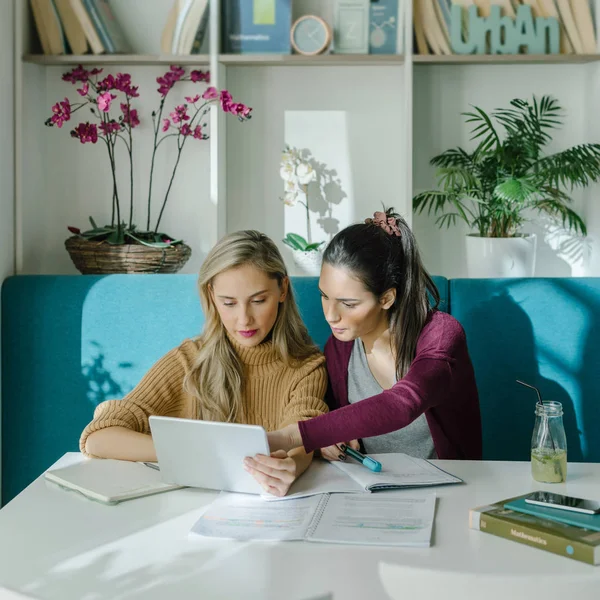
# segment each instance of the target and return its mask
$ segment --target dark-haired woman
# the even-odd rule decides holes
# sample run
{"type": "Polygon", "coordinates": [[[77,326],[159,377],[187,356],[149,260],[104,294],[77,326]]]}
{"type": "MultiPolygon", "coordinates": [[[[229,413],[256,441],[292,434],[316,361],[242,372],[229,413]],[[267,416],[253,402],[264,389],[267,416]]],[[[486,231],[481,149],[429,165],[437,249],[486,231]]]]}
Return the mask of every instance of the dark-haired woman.
{"type": "Polygon", "coordinates": [[[302,444],[308,452],[320,448],[324,456],[333,460],[346,458],[337,444],[344,443],[356,446],[360,438],[367,453],[400,452],[422,458],[459,459],[480,459],[482,452],[481,426],[478,394],[463,327],[452,316],[438,310],[439,293],[422,264],[414,236],[407,223],[390,209],[338,233],[326,248],[319,282],[324,312],[333,334],[326,344],[325,353],[330,385],[329,401],[332,412],[267,434],[272,450],[293,448],[302,444]]]}

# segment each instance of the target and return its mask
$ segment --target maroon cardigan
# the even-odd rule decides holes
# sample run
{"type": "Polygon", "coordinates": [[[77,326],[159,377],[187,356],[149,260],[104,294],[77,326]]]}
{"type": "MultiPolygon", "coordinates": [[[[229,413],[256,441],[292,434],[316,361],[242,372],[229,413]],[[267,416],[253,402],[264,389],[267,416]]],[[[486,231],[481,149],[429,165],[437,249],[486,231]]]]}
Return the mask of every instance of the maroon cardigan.
{"type": "Polygon", "coordinates": [[[468,352],[465,334],[459,322],[447,313],[432,311],[418,339],[415,357],[406,375],[391,388],[379,394],[351,405],[348,401],[348,368],[353,342],[342,342],[331,336],[326,344],[325,351],[330,385],[328,401],[332,412],[298,423],[304,446],[307,452],[341,442],[389,433],[403,428],[425,412],[437,455],[441,459],[482,459],[482,438],[479,402],[473,368],[468,352]]]}

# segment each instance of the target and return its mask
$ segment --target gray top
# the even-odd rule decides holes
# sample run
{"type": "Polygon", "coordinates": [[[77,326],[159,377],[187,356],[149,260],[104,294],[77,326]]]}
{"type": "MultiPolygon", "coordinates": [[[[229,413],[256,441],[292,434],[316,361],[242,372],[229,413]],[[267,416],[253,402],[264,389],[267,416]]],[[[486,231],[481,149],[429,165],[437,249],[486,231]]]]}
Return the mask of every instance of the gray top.
{"type": "MultiPolygon", "coordinates": [[[[437,458],[431,434],[425,415],[423,413],[414,421],[402,429],[383,435],[363,438],[363,443],[368,454],[400,452],[419,458],[433,459],[437,458]]],[[[369,367],[363,343],[360,339],[355,339],[348,367],[348,400],[350,404],[381,393],[383,389],[373,375],[369,367]]]]}

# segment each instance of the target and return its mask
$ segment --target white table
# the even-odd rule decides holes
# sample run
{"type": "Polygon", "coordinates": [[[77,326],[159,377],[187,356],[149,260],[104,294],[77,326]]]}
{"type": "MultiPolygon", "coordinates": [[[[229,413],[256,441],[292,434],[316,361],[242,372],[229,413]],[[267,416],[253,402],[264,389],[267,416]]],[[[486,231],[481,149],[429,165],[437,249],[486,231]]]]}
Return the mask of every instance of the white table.
{"type": "MultiPolygon", "coordinates": [[[[202,600],[223,599],[315,600],[322,598],[370,600],[376,598],[426,598],[402,589],[402,580],[408,584],[405,574],[395,581],[394,565],[431,569],[431,582],[442,576],[438,583],[440,600],[484,598],[474,587],[473,595],[455,594],[443,579],[466,574],[474,584],[485,580],[484,573],[518,579],[527,574],[529,581],[570,577],[594,586],[595,593],[588,598],[600,598],[600,566],[594,567],[467,528],[469,508],[542,488],[577,496],[600,498],[600,464],[570,464],[567,484],[542,486],[531,479],[528,462],[433,461],[446,470],[464,479],[467,484],[437,487],[438,501],[432,547],[424,549],[333,545],[296,542],[266,543],[247,543],[208,539],[188,539],[188,531],[216,493],[201,490],[185,489],[108,506],[90,501],[72,492],[67,492],[39,478],[0,511],[0,585],[36,598],[57,600],[188,599],[202,600]]],[[[68,453],[55,466],[65,466],[81,459],[80,454],[68,453]]],[[[554,598],[547,594],[538,596],[542,600],[554,598]]],[[[414,489],[395,493],[414,494],[414,489]]]]}

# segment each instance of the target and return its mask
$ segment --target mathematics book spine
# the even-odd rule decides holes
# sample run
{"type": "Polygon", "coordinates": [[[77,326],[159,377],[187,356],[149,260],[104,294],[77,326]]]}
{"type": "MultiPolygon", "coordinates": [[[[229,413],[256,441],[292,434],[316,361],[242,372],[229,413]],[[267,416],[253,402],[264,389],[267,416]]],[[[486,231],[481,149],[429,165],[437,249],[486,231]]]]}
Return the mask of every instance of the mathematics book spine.
{"type": "Polygon", "coordinates": [[[497,505],[493,505],[470,510],[469,522],[470,528],[550,552],[589,564],[594,565],[600,564],[600,533],[584,529],[556,523],[552,524],[545,520],[511,511],[497,505]]]}

